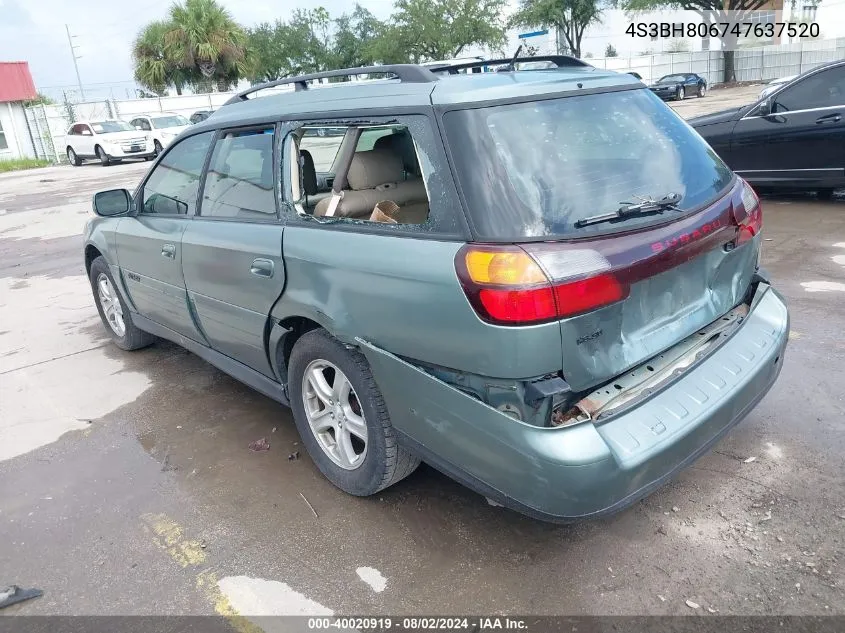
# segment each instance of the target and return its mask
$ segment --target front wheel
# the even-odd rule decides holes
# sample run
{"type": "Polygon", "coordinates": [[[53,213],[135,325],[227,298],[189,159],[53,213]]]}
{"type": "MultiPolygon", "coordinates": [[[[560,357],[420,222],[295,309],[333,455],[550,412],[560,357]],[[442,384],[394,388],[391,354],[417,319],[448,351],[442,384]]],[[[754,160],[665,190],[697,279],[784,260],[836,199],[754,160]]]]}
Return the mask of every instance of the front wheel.
{"type": "Polygon", "coordinates": [[[706,93],[706,87],[704,84],[700,84],[698,88],[697,95],[700,98],[704,97],[706,93]]]}
{"type": "Polygon", "coordinates": [[[351,495],[366,496],[374,494],[406,477],[416,469],[420,461],[399,445],[384,401],[365,358],[359,351],[347,348],[324,330],[317,329],[303,335],[296,343],[291,353],[288,376],[291,406],[296,424],[304,445],[315,464],[331,483],[351,495]]]}
{"type": "Polygon", "coordinates": [[[154,152],[155,156],[157,156],[162,152],[163,148],[161,144],[158,140],[154,140],[154,152]]]}
{"type": "Polygon", "coordinates": [[[102,147],[98,146],[96,148],[96,154],[100,161],[102,166],[108,166],[111,162],[111,160],[102,147]]]}
{"type": "Polygon", "coordinates": [[[72,148],[68,146],[67,151],[67,156],[69,161],[71,165],[76,166],[80,166],[82,163],[82,161],[72,148]]]}
{"type": "Polygon", "coordinates": [[[676,91],[676,100],[680,101],[684,99],[685,94],[684,89],[682,86],[678,86],[678,87],[676,91]]]}
{"type": "Polygon", "coordinates": [[[90,269],[89,278],[99,314],[103,323],[117,346],[124,350],[129,351],[142,348],[152,344],[155,340],[154,336],[136,327],[133,323],[128,309],[117,289],[107,263],[101,255],[93,261],[90,269]]]}

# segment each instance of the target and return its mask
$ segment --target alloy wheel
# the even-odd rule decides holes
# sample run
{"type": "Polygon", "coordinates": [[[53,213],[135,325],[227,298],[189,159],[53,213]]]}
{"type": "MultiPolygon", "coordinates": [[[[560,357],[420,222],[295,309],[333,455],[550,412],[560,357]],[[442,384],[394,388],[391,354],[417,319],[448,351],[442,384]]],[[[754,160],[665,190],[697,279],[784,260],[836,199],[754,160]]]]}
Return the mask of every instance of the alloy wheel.
{"type": "Polygon", "coordinates": [[[109,325],[115,334],[121,338],[125,335],[126,329],[121,305],[118,297],[107,275],[101,273],[97,278],[97,285],[98,295],[103,312],[109,325]]]}
{"type": "Polygon", "coordinates": [[[326,360],[318,359],[313,361],[306,367],[302,381],[302,395],[306,417],[312,432],[323,452],[338,466],[346,470],[354,470],[362,464],[366,456],[367,448],[367,425],[360,402],[348,378],[337,366],[326,360]]]}

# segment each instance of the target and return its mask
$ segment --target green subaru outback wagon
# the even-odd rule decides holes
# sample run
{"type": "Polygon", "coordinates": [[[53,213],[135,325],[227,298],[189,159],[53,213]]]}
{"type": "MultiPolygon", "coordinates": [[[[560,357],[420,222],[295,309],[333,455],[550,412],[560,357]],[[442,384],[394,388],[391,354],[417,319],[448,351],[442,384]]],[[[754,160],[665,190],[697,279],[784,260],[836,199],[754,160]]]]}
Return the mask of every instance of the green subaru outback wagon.
{"type": "Polygon", "coordinates": [[[159,337],[176,342],[269,397],[289,406],[309,455],[332,484],[352,495],[371,495],[411,474],[422,460],[500,504],[545,520],[568,521],[615,512],[649,493],[698,458],[746,415],[772,386],[782,365],[789,325],[787,307],[759,265],[762,217],[759,199],[689,126],[634,77],[593,68],[572,58],[550,56],[547,70],[461,73],[468,64],[432,71],[410,64],[333,71],[272,82],[243,91],[206,120],[188,128],[162,153],[135,191],[103,191],[94,197],[95,218],[86,227],[84,256],[98,310],[115,343],[125,351],[144,347],[159,337]]]}

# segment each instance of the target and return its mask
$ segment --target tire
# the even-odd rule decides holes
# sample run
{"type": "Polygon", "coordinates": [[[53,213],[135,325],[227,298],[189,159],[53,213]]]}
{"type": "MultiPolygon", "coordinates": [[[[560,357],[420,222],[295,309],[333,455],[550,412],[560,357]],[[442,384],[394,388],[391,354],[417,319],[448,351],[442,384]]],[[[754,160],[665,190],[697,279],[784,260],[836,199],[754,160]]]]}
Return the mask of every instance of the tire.
{"type": "Polygon", "coordinates": [[[161,144],[158,140],[154,140],[154,155],[157,156],[162,152],[163,148],[161,144]]]}
{"type": "MultiPolygon", "coordinates": [[[[290,357],[288,387],[294,419],[305,448],[318,468],[329,481],[346,493],[356,496],[367,496],[377,493],[411,474],[421,461],[398,444],[384,400],[364,356],[357,350],[347,348],[323,329],[316,329],[305,334],[296,342],[290,357]],[[360,461],[355,465],[343,467],[325,446],[337,437],[344,411],[353,411],[366,430],[366,441],[361,452],[357,452],[363,442],[359,439],[357,447],[349,442],[360,461]],[[337,385],[338,369],[351,385],[345,403],[336,402],[334,408],[328,407],[310,386],[305,386],[304,379],[307,369],[310,375],[324,365],[330,365],[321,371],[329,388],[337,385]],[[329,412],[318,419],[335,426],[319,434],[313,430],[306,407],[313,411],[315,403],[329,412]]],[[[341,454],[339,443],[335,441],[336,454],[341,454]]],[[[352,417],[344,419],[351,425],[352,417]]],[[[354,440],[351,431],[345,432],[354,440]]]]}
{"type": "Polygon", "coordinates": [[[96,154],[100,161],[102,166],[108,166],[112,163],[110,158],[103,149],[103,148],[98,145],[95,149],[96,154]]]}
{"type": "Polygon", "coordinates": [[[681,86],[679,86],[676,91],[676,100],[680,101],[684,99],[685,95],[685,89],[681,86]]]}
{"type": "Polygon", "coordinates": [[[69,161],[71,165],[76,166],[81,166],[82,162],[81,158],[79,157],[71,147],[68,147],[66,152],[69,161]]]}
{"type": "Polygon", "coordinates": [[[820,189],[816,191],[817,199],[822,200],[831,200],[833,196],[834,190],[833,188],[823,188],[825,189],[820,189]]]}
{"type": "Polygon", "coordinates": [[[105,259],[101,255],[92,262],[89,277],[96,306],[104,326],[116,345],[123,350],[130,351],[149,346],[156,340],[153,335],[139,329],[132,322],[130,313],[115,283],[105,259]],[[111,305],[119,306],[120,317],[123,324],[123,332],[112,323],[107,315],[108,305],[104,305],[104,300],[100,293],[100,285],[105,278],[108,282],[112,297],[111,305]]]}
{"type": "Polygon", "coordinates": [[[703,84],[699,84],[697,92],[697,96],[702,99],[706,94],[706,86],[703,84]]]}

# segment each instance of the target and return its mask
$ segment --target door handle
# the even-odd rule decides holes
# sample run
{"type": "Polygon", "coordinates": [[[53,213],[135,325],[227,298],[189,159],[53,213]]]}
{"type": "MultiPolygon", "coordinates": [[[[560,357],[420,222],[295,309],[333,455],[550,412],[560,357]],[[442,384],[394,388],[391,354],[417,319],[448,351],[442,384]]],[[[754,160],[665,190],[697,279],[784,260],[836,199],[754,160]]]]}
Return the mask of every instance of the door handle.
{"type": "Polygon", "coordinates": [[[163,244],[161,251],[161,255],[168,258],[175,259],[175,254],[176,250],[175,245],[171,244],[163,244]]]}
{"type": "Polygon", "coordinates": [[[816,120],[816,124],[833,123],[837,123],[841,121],[841,115],[837,113],[829,115],[823,116],[816,120]]]}
{"type": "Polygon", "coordinates": [[[274,273],[274,262],[268,259],[258,258],[253,261],[250,269],[250,273],[260,277],[271,278],[274,273]]]}

